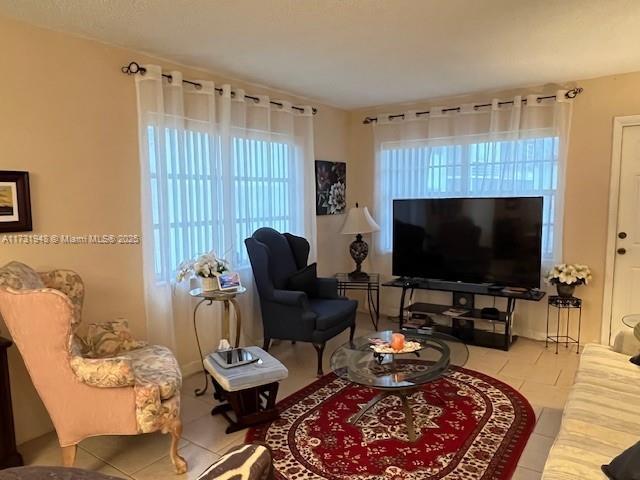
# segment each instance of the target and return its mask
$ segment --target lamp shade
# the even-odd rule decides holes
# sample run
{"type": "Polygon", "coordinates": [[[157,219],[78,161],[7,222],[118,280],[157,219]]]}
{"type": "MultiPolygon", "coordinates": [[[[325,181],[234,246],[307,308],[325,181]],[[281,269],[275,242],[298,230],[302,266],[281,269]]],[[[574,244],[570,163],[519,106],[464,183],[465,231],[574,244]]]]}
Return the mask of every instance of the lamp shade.
{"type": "Polygon", "coordinates": [[[355,207],[350,208],[346,219],[341,231],[342,234],[358,234],[375,232],[380,230],[380,228],[370,214],[367,207],[359,207],[356,203],[355,207]]]}

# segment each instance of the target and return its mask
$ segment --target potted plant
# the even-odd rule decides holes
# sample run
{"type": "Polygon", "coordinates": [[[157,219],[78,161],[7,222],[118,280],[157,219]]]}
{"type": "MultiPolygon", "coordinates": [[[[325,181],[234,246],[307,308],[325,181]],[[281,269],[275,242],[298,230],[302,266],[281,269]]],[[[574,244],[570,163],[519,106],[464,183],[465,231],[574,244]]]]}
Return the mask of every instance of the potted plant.
{"type": "Polygon", "coordinates": [[[222,274],[229,271],[229,265],[227,261],[218,257],[212,250],[211,252],[205,253],[194,259],[184,261],[179,265],[176,279],[179,282],[194,275],[201,278],[201,287],[205,292],[219,289],[217,277],[222,274]]]}
{"type": "Polygon", "coordinates": [[[587,284],[592,279],[592,275],[590,269],[587,265],[579,264],[557,264],[548,273],[546,277],[546,282],[556,286],[557,292],[560,297],[570,297],[574,294],[576,286],[587,284]]]}

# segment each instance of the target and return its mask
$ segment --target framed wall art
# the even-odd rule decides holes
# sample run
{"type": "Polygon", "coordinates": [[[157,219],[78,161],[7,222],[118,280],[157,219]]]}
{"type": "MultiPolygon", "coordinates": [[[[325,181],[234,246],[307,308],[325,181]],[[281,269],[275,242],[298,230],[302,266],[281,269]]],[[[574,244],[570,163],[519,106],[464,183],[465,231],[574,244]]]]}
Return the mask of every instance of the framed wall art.
{"type": "Polygon", "coordinates": [[[329,215],[344,214],[346,206],[346,163],[320,160],[315,160],[316,190],[316,215],[329,215]]]}
{"type": "Polygon", "coordinates": [[[28,172],[18,171],[0,171],[0,233],[31,231],[32,229],[31,204],[30,199],[29,176],[28,172]]]}

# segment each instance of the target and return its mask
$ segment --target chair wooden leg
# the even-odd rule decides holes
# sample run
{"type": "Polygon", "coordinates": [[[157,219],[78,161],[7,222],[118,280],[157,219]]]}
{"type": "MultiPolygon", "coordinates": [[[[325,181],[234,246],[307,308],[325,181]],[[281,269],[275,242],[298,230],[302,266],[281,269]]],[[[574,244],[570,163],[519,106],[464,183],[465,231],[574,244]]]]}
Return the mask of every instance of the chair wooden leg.
{"type": "Polygon", "coordinates": [[[353,341],[356,328],[356,326],[355,321],[354,323],[350,328],[350,333],[349,340],[352,344],[353,341]]]}
{"type": "Polygon", "coordinates": [[[263,350],[266,352],[268,352],[270,346],[271,340],[272,339],[266,338],[265,337],[263,344],[263,350]]]}
{"type": "Polygon", "coordinates": [[[317,376],[320,377],[323,375],[323,352],[325,347],[325,343],[317,344],[318,343],[313,343],[313,345],[317,352],[318,362],[317,376]]]}
{"type": "Polygon", "coordinates": [[[187,472],[188,467],[185,459],[178,454],[178,448],[182,433],[182,423],[180,419],[176,419],[170,428],[171,440],[170,453],[170,457],[176,474],[183,474],[187,472]]]}
{"type": "Polygon", "coordinates": [[[62,461],[64,467],[73,467],[75,462],[76,455],[77,449],[77,445],[69,445],[71,446],[61,447],[62,461]]]}

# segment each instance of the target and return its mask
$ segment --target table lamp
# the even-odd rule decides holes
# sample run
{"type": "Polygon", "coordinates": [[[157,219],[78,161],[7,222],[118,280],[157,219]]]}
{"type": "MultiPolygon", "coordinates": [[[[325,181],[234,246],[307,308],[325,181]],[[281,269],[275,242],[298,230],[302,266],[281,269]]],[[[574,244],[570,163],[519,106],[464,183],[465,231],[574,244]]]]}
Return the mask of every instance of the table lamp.
{"type": "Polygon", "coordinates": [[[356,264],[356,269],[348,275],[352,278],[367,278],[369,275],[361,270],[361,264],[366,259],[369,249],[368,245],[362,238],[362,234],[375,232],[381,229],[370,214],[367,207],[359,207],[357,202],[355,207],[350,208],[345,222],[341,231],[342,234],[355,234],[356,238],[350,245],[349,249],[351,256],[356,264]]]}

